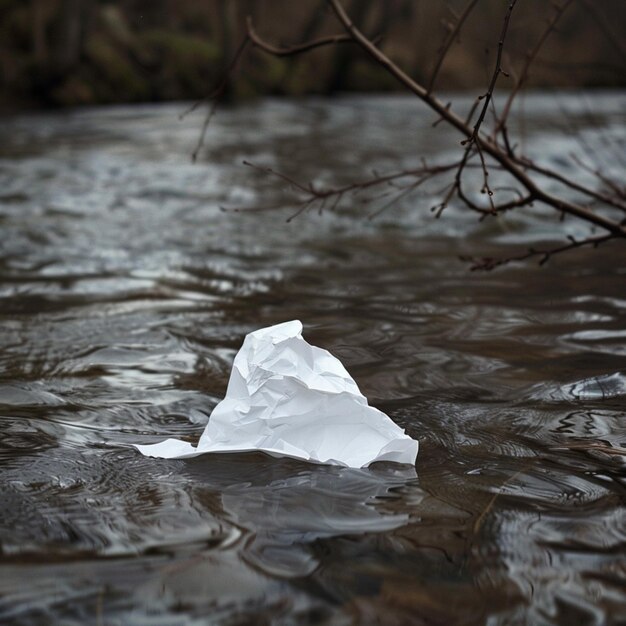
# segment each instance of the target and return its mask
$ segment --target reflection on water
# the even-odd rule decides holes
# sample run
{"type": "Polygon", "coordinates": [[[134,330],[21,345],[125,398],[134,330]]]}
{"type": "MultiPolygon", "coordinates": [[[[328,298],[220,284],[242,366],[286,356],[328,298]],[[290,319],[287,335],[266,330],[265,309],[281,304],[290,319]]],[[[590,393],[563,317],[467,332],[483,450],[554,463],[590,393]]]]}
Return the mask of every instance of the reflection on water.
{"type": "Polygon", "coordinates": [[[222,494],[222,504],[227,515],[252,533],[254,538],[247,547],[246,558],[262,569],[281,576],[302,576],[312,573],[321,563],[299,548],[323,538],[345,535],[387,531],[404,526],[409,520],[409,513],[383,513],[374,506],[376,499],[391,498],[390,490],[416,477],[414,468],[394,469],[382,474],[380,470],[327,469],[310,470],[262,485],[246,483],[227,487],[222,494]]]}
{"type": "MultiPolygon", "coordinates": [[[[512,266],[490,274],[469,274],[457,255],[504,253],[545,236],[555,223],[533,212],[481,224],[451,209],[445,220],[432,221],[428,189],[369,221],[356,206],[286,222],[287,213],[235,214],[219,207],[274,203],[285,195],[281,183],[239,165],[244,158],[280,169],[299,179],[339,180],[414,163],[420,153],[436,159],[458,149],[458,138],[432,126],[410,99],[359,98],[295,103],[268,101],[221,112],[211,130],[202,165],[188,162],[198,127],[176,122],[177,107],[125,107],[4,119],[0,127],[0,407],[0,622],[19,624],[167,624],[246,623],[607,624],[626,620],[625,412],[626,400],[626,258],[620,245],[554,260],[546,269],[512,266]],[[249,454],[166,461],[144,458],[125,446],[130,442],[153,442],[168,436],[195,439],[224,391],[233,357],[247,331],[291,318],[303,319],[307,339],[339,355],[370,400],[421,441],[417,469],[382,464],[359,472],[249,454]]],[[[528,142],[541,136],[542,159],[554,160],[578,146],[556,123],[564,108],[594,146],[606,135],[624,140],[624,95],[598,97],[529,97],[526,104],[528,142]]]]}

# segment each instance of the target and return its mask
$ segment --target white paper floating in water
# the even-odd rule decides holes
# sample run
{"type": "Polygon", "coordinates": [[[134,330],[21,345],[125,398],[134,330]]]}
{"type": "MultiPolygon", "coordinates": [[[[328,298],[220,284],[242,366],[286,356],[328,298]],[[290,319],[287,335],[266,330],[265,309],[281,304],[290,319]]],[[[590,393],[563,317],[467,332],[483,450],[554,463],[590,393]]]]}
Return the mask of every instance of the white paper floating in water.
{"type": "Polygon", "coordinates": [[[162,458],[188,458],[207,453],[262,451],[274,456],[285,456],[312,462],[360,468],[379,460],[415,464],[419,443],[410,437],[386,415],[368,404],[355,382],[338,359],[325,350],[308,344],[302,337],[302,323],[295,320],[255,331],[246,336],[242,347],[235,358],[225,398],[216,406],[196,448],[187,442],[171,439],[152,445],[134,445],[143,455],[162,458]]]}

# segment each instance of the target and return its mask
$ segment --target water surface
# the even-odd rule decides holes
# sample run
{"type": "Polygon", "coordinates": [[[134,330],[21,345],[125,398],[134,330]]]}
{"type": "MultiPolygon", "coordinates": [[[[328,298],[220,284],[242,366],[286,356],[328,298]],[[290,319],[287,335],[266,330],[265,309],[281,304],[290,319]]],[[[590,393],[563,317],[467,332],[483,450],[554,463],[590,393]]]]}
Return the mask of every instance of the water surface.
{"type": "MultiPolygon", "coordinates": [[[[547,267],[512,265],[491,273],[471,273],[459,255],[510,255],[554,232],[556,220],[535,210],[481,223],[453,207],[438,221],[428,209],[438,200],[427,187],[371,220],[358,198],[346,198],[337,212],[312,212],[286,222],[294,208],[284,182],[242,165],[243,158],[302,179],[333,183],[418,164],[420,154],[436,160],[458,154],[458,138],[441,128],[409,97],[290,101],[267,100],[219,112],[197,165],[189,162],[201,120],[177,121],[182,105],[120,107],[6,118],[0,124],[0,502],[0,621],[9,624],[406,624],[608,624],[626,621],[626,426],[626,252],[617,244],[554,259],[547,267]],[[182,436],[194,442],[225,390],[232,360],[247,331],[296,317],[304,322],[306,339],[340,356],[372,404],[385,411],[421,443],[416,468],[383,463],[363,471],[319,466],[249,454],[169,461],[144,458],[126,445],[182,436]],[[238,213],[219,208],[288,204],[284,212],[238,213]]],[[[570,130],[573,125],[610,171],[624,152],[624,94],[529,96],[525,102],[524,137],[537,157],[567,170],[566,154],[581,147],[570,130]]]]}

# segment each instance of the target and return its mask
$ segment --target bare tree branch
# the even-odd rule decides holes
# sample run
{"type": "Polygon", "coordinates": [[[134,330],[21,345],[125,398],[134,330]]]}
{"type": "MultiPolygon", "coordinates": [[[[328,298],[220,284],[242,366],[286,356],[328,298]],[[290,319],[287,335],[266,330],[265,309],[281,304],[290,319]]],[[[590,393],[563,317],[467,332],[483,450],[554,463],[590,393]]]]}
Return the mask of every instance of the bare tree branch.
{"type": "Polygon", "coordinates": [[[468,144],[476,142],[480,128],[483,122],[490,103],[492,98],[496,83],[499,77],[503,72],[501,64],[504,45],[512,13],[517,3],[517,0],[511,0],[505,13],[501,31],[498,43],[497,53],[495,67],[486,93],[481,97],[484,101],[484,103],[476,123],[473,128],[472,133],[468,140],[468,144]]]}
{"type": "Polygon", "coordinates": [[[505,265],[514,262],[521,262],[533,258],[540,257],[539,265],[543,265],[549,261],[551,257],[557,254],[586,246],[597,247],[613,238],[611,234],[599,236],[589,237],[578,240],[572,237],[568,238],[570,243],[550,248],[542,249],[529,248],[527,252],[516,256],[510,256],[506,258],[502,258],[484,257],[480,258],[472,257],[459,257],[464,261],[468,261],[472,263],[471,270],[491,270],[499,266],[505,265]]]}
{"type": "MultiPolygon", "coordinates": [[[[279,57],[297,56],[323,46],[352,42],[358,45],[367,56],[418,98],[438,116],[434,125],[444,122],[460,133],[464,148],[460,159],[452,163],[433,165],[423,162],[421,167],[382,175],[375,174],[371,179],[342,186],[321,188],[311,183],[303,183],[272,169],[246,164],[280,179],[293,189],[297,197],[290,200],[288,204],[296,209],[290,219],[314,207],[319,211],[336,209],[347,196],[361,194],[359,201],[367,204],[387,200],[369,215],[374,217],[433,178],[454,171],[453,181],[437,193],[443,194],[443,201],[431,209],[437,218],[455,197],[467,208],[479,214],[481,220],[508,211],[538,204],[550,207],[562,220],[567,214],[603,231],[580,239],[569,238],[569,243],[545,249],[532,249],[521,255],[504,259],[471,259],[474,269],[491,269],[512,261],[521,261],[539,256],[541,265],[557,254],[585,246],[597,246],[611,239],[626,239],[626,219],[613,219],[610,212],[600,212],[593,206],[599,202],[603,207],[626,212],[626,192],[617,182],[609,179],[602,171],[575,160],[580,168],[592,172],[598,181],[598,188],[587,185],[575,178],[570,178],[551,168],[539,165],[516,150],[508,135],[507,123],[515,99],[529,78],[531,65],[537,60],[540,50],[573,0],[562,0],[532,49],[528,52],[500,114],[495,111],[493,96],[499,76],[506,73],[503,68],[505,42],[517,0],[508,0],[503,16],[495,62],[485,93],[477,98],[467,116],[463,118],[453,111],[450,101],[445,103],[433,94],[433,88],[450,48],[477,4],[477,0],[469,0],[444,40],[427,85],[412,78],[383,52],[375,41],[366,36],[351,19],[340,0],[326,0],[345,33],[314,39],[286,47],[277,46],[261,38],[255,30],[251,18],[247,19],[247,32],[225,75],[208,97],[212,101],[195,154],[201,147],[206,129],[229,78],[246,48],[256,48],[268,54],[279,57]],[[489,203],[481,207],[463,187],[463,172],[469,169],[482,174],[482,191],[489,203]],[[490,169],[510,176],[513,183],[502,184],[492,189],[489,180],[490,169]],[[547,190],[547,178],[563,185],[563,195],[558,195],[547,190]],[[489,109],[493,110],[495,120],[491,129],[483,130],[489,109]],[[510,194],[507,200],[496,202],[493,197],[495,190],[510,194]],[[378,190],[374,196],[367,190],[378,190]],[[579,194],[579,202],[571,198],[579,194]]],[[[271,207],[238,208],[233,210],[267,210],[284,208],[285,204],[271,207]]]]}
{"type": "Polygon", "coordinates": [[[289,56],[304,53],[319,47],[341,43],[354,43],[353,39],[348,35],[341,34],[332,36],[324,37],[300,44],[287,47],[279,47],[269,44],[259,37],[254,28],[251,17],[247,17],[247,32],[250,39],[255,46],[272,55],[280,57],[289,56]]]}
{"type": "Polygon", "coordinates": [[[457,39],[462,27],[477,4],[479,0],[470,0],[448,35],[442,46],[441,50],[434,67],[427,89],[428,93],[432,92],[435,83],[440,70],[449,50],[453,43],[457,39]]]}
{"type": "MultiPolygon", "coordinates": [[[[561,212],[572,215],[607,230],[617,237],[626,237],[626,227],[573,202],[566,199],[557,197],[540,188],[536,184],[510,157],[491,142],[484,140],[478,133],[472,141],[498,162],[516,179],[524,186],[533,198],[561,212]]],[[[328,0],[336,15],[345,28],[371,57],[407,88],[422,100],[445,120],[469,139],[473,134],[473,129],[449,108],[431,94],[421,85],[411,78],[378,48],[354,25],[338,0],[328,0]]]]}
{"type": "MultiPolygon", "coordinates": [[[[281,179],[296,191],[303,194],[295,200],[295,205],[299,207],[296,216],[317,203],[320,210],[324,210],[329,202],[332,211],[338,207],[342,199],[350,194],[356,194],[361,193],[369,189],[393,184],[402,179],[417,179],[403,187],[395,187],[399,191],[398,196],[403,197],[407,190],[413,191],[427,181],[442,174],[448,173],[458,168],[458,161],[449,164],[429,165],[425,162],[418,168],[409,169],[385,175],[375,175],[369,179],[352,183],[338,187],[319,188],[312,183],[302,183],[287,175],[272,168],[259,166],[248,161],[243,161],[244,165],[281,179]]],[[[238,207],[231,209],[238,212],[249,211],[262,211],[282,209],[285,205],[281,204],[269,207],[238,207]]],[[[384,206],[379,208],[368,217],[374,218],[389,207],[384,206]]],[[[367,197],[362,201],[367,204],[381,197],[367,197]]],[[[291,215],[288,219],[289,222],[295,216],[291,215]]]]}
{"type": "MultiPolygon", "coordinates": [[[[245,35],[235,53],[232,59],[217,85],[205,100],[210,102],[209,108],[205,117],[200,135],[196,146],[192,154],[192,160],[195,162],[199,153],[203,146],[209,124],[216,110],[217,104],[227,89],[229,81],[250,41],[249,37],[245,35]]],[[[184,115],[194,110],[202,103],[200,102],[193,105],[184,115]]]]}
{"type": "Polygon", "coordinates": [[[494,139],[499,131],[507,134],[506,127],[506,123],[509,116],[512,105],[518,93],[528,79],[530,68],[540,50],[550,35],[555,29],[558,22],[566,10],[571,4],[573,0],[567,0],[561,4],[556,6],[554,16],[549,20],[545,29],[539,38],[535,46],[526,56],[525,62],[513,87],[508,96],[499,119],[494,128],[493,133],[494,139]]]}
{"type": "Polygon", "coordinates": [[[516,157],[515,160],[526,168],[547,177],[558,181],[567,187],[597,200],[615,208],[626,211],[626,203],[619,200],[619,198],[610,196],[598,191],[584,186],[573,179],[568,178],[557,172],[541,166],[537,164],[527,157],[516,157]]]}

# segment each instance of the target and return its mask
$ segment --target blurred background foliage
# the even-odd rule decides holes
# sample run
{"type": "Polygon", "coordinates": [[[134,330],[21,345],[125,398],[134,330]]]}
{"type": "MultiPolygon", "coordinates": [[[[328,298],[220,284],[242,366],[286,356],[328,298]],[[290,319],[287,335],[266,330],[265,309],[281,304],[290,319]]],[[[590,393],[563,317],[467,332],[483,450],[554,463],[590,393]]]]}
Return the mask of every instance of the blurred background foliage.
{"type": "MultiPolygon", "coordinates": [[[[286,45],[340,31],[324,0],[0,0],[0,108],[8,110],[30,106],[62,106],[200,98],[208,93],[237,47],[248,15],[253,18],[257,32],[271,42],[286,45]]],[[[626,85],[623,26],[626,22],[625,0],[574,0],[533,66],[529,84],[533,87],[622,87],[626,85]]],[[[231,89],[230,97],[248,97],[259,93],[292,95],[355,90],[374,91],[394,89],[398,87],[380,67],[371,66],[355,46],[344,45],[317,50],[296,60],[271,58],[258,51],[246,56],[231,89]]],[[[446,33],[468,0],[345,0],[345,4],[356,23],[372,36],[381,35],[384,50],[419,80],[428,77],[446,33]]],[[[446,59],[437,84],[438,88],[454,90],[485,86],[495,52],[506,0],[481,0],[446,59]]],[[[513,75],[540,35],[553,9],[548,0],[522,0],[516,8],[506,47],[505,69],[513,75]]]]}

